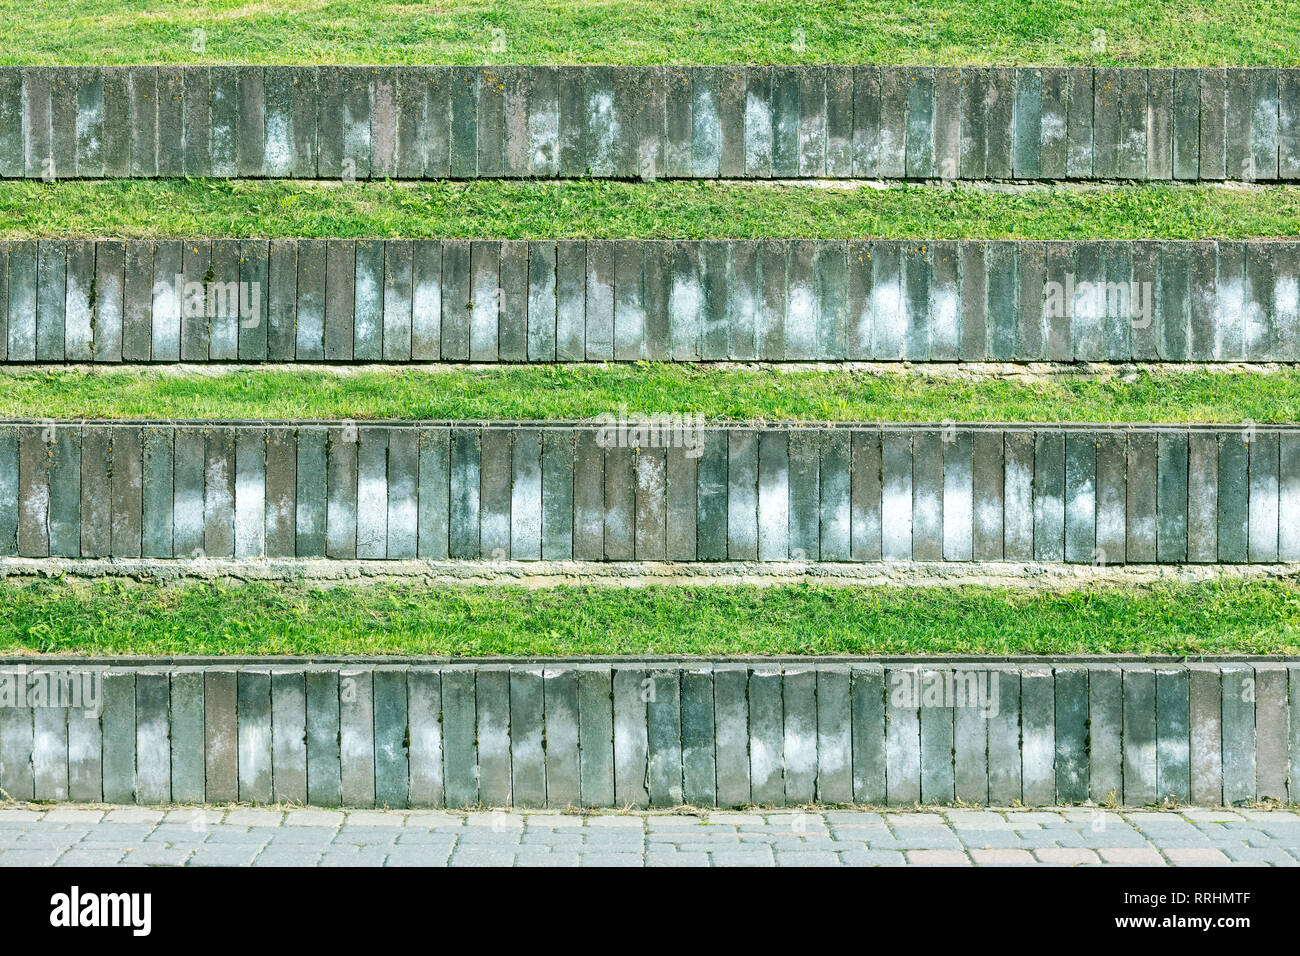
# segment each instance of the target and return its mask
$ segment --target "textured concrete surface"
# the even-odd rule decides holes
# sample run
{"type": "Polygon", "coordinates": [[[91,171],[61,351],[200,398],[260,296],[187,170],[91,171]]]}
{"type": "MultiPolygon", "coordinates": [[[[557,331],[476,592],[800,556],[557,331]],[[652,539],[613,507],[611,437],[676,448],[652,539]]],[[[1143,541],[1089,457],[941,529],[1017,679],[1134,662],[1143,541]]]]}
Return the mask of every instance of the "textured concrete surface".
{"type": "Polygon", "coordinates": [[[0,866],[224,865],[229,866],[582,866],[1127,865],[1300,865],[1300,814],[1278,810],[1196,810],[1117,812],[1100,809],[945,809],[928,812],[823,811],[588,814],[516,811],[449,812],[329,811],[311,809],[185,808],[166,810],[83,805],[54,808],[14,805],[0,809],[0,866]]]}
{"type": "Polygon", "coordinates": [[[8,362],[136,363],[217,362],[388,362],[721,361],[924,362],[1293,362],[1300,358],[1300,243],[1272,240],[1241,242],[1020,240],[911,242],[899,240],[607,240],[548,242],[481,240],[48,240],[0,241],[0,264],[8,262],[8,362]],[[327,272],[355,295],[322,305],[321,279],[327,272]],[[571,300],[559,291],[584,283],[593,294],[571,300]],[[1191,267],[1199,257],[1211,278],[1201,279],[1191,267]]]}

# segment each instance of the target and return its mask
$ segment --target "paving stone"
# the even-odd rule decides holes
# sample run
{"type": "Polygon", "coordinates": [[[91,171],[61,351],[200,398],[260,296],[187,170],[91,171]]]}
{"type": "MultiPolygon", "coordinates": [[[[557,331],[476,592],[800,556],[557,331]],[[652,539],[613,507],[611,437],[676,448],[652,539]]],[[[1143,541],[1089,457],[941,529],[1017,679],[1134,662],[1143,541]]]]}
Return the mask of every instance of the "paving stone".
{"type": "Polygon", "coordinates": [[[141,824],[156,824],[162,821],[164,816],[163,811],[143,808],[131,808],[120,808],[109,810],[104,818],[104,823],[141,824]]]}
{"type": "Polygon", "coordinates": [[[1099,862],[1097,853],[1092,850],[1083,848],[1047,847],[1034,850],[1034,855],[1040,862],[1073,865],[1099,862]]]}
{"type": "Polygon", "coordinates": [[[67,807],[54,807],[45,813],[42,819],[45,824],[91,824],[100,822],[105,817],[105,811],[93,809],[86,809],[67,807]]]}
{"type": "Polygon", "coordinates": [[[1105,863],[1115,863],[1151,865],[1163,865],[1164,861],[1156,849],[1149,847],[1100,847],[1097,851],[1105,863]]]}
{"type": "Polygon", "coordinates": [[[1031,864],[1035,862],[1034,857],[1029,851],[1017,849],[970,849],[970,855],[974,863],[981,865],[1016,865],[1031,864]]]}
{"type": "Polygon", "coordinates": [[[345,819],[344,813],[337,811],[311,810],[291,810],[284,816],[284,825],[291,827],[321,827],[336,828],[342,825],[345,819]]]}
{"type": "Polygon", "coordinates": [[[970,865],[971,860],[964,852],[956,850],[930,849],[915,849],[907,851],[907,860],[910,864],[933,865],[970,865]]]}
{"type": "Polygon", "coordinates": [[[277,811],[257,809],[237,808],[227,814],[224,822],[229,825],[252,827],[277,827],[285,822],[285,814],[277,811]]]}

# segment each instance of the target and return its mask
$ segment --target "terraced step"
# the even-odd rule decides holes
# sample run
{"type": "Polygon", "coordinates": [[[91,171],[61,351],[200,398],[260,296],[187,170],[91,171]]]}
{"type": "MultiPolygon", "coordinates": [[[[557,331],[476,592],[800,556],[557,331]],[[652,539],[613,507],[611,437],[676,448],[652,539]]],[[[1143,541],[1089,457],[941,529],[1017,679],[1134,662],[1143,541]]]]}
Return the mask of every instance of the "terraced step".
{"type": "Polygon", "coordinates": [[[819,361],[1294,362],[1300,360],[1300,242],[763,240],[755,241],[206,240],[53,240],[0,242],[0,357],[6,362],[346,362],[819,361]]]}
{"type": "Polygon", "coordinates": [[[0,67],[0,178],[152,177],[449,178],[545,177],[654,178],[852,178],[1002,180],[1295,180],[1300,177],[1300,69],[1201,68],[770,66],[651,67],[139,66],[135,67],[0,67]]]}
{"type": "Polygon", "coordinates": [[[1002,562],[1097,565],[1266,564],[1300,561],[1300,429],[1290,426],[883,425],[719,427],[683,416],[610,417],[597,424],[495,423],[0,423],[0,553],[24,558],[115,559],[325,559],[353,562],[441,561],[953,563],[1002,562]]]}
{"type": "Polygon", "coordinates": [[[1300,753],[1293,733],[1300,696],[1300,666],[1259,660],[1046,659],[979,663],[951,659],[810,659],[445,662],[360,659],[332,662],[273,659],[90,660],[6,661],[0,668],[0,692],[15,694],[40,687],[42,706],[0,707],[0,786],[11,798],[126,803],[302,802],[317,806],[699,806],[842,804],[905,806],[924,804],[1064,805],[1086,802],[1144,805],[1168,800],[1205,806],[1295,799],[1300,753]]]}

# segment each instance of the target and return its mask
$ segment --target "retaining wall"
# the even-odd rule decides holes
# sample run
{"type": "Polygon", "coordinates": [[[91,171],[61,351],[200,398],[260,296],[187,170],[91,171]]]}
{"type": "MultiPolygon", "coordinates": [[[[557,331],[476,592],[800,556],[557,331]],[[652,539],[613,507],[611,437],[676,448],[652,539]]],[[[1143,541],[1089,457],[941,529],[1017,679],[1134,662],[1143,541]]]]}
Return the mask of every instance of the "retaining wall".
{"type": "Polygon", "coordinates": [[[1009,179],[1294,180],[1300,177],[1300,70],[1267,68],[1206,69],[814,66],[622,67],[379,67],[0,67],[0,176],[36,178],[166,177],[447,178],[504,177],[1009,179]]]}
{"type": "Polygon", "coordinates": [[[1232,804],[1268,799],[1296,802],[1300,771],[1300,666],[1292,661],[1215,663],[1052,661],[1009,663],[826,661],[791,659],[763,661],[671,661],[467,663],[236,664],[108,666],[60,662],[0,668],[0,688],[58,688],[51,676],[72,672],[80,697],[13,698],[0,711],[0,786],[10,798],[131,803],[301,802],[324,806],[720,806],[860,803],[899,806],[952,803],[1049,805],[1086,802],[1232,804]],[[81,706],[93,694],[102,702],[102,715],[81,706]]]}
{"type": "Polygon", "coordinates": [[[643,425],[634,420],[593,425],[279,423],[0,423],[0,554],[40,558],[326,558],[342,560],[459,559],[621,561],[1021,562],[1103,564],[1268,563],[1300,561],[1300,429],[1290,427],[848,425],[833,427],[705,427],[690,420],[643,425]]]}
{"type": "Polygon", "coordinates": [[[845,361],[1206,361],[1293,362],[1300,360],[1300,242],[957,241],[585,241],[233,240],[49,240],[0,243],[0,358],[8,362],[475,362],[791,360],[845,361]]]}

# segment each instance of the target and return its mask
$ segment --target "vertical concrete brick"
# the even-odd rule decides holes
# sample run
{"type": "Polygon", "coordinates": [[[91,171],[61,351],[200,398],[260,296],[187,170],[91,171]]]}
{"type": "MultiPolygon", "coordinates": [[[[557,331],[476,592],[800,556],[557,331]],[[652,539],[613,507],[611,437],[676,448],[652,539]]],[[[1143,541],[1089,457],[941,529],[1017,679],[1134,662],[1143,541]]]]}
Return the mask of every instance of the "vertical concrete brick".
{"type": "Polygon", "coordinates": [[[374,768],[376,805],[381,807],[402,808],[410,805],[410,776],[408,701],[408,666],[385,664],[376,667],[373,674],[374,768]]]}
{"type": "Polygon", "coordinates": [[[749,754],[751,797],[754,803],[767,806],[782,806],[786,804],[784,773],[784,715],[782,703],[782,679],[780,665],[759,665],[752,668],[749,677],[748,712],[749,724],[749,754]]]}
{"type": "Polygon", "coordinates": [[[605,450],[604,474],[604,560],[619,561],[633,560],[635,555],[635,465],[633,448],[612,447],[605,450]]]}
{"type": "Polygon", "coordinates": [[[1120,803],[1123,798],[1123,684],[1123,672],[1119,666],[1111,664],[1096,664],[1088,668],[1089,745],[1088,760],[1089,796],[1094,803],[1120,803]]]}
{"type": "Polygon", "coordinates": [[[882,558],[887,561],[906,561],[912,559],[913,534],[912,529],[913,507],[913,488],[912,435],[908,432],[887,432],[881,434],[881,522],[882,558]]]}
{"type": "MultiPolygon", "coordinates": [[[[26,669],[13,668],[0,671],[0,679],[10,697],[24,705],[0,708],[0,787],[11,800],[32,800],[35,795],[35,781],[32,757],[34,746],[34,723],[33,708],[28,705],[28,675],[26,669]]],[[[109,716],[109,725],[119,737],[126,721],[117,713],[125,701],[120,684],[115,675],[114,682],[105,682],[107,694],[104,699],[105,707],[111,700],[115,709],[109,716]]],[[[120,781],[122,777],[122,742],[116,739],[111,749],[114,759],[114,791],[130,800],[134,773],[131,766],[131,777],[125,790],[120,781]]],[[[129,715],[133,722],[133,689],[129,715]]],[[[133,754],[135,732],[132,728],[131,746],[133,754]]]]}
{"type": "Polygon", "coordinates": [[[388,447],[389,429],[362,426],[357,432],[356,557],[363,559],[384,559],[387,555],[387,526],[389,482],[388,477],[388,447]]]}
{"type": "Polygon", "coordinates": [[[1258,688],[1253,668],[1248,665],[1228,664],[1221,669],[1222,703],[1222,737],[1223,801],[1226,806],[1255,801],[1257,796],[1256,721],[1256,704],[1258,697],[1258,688]]]}
{"type": "Polygon", "coordinates": [[[339,737],[342,805],[349,807],[374,807],[376,800],[375,771],[374,700],[373,667],[342,668],[339,672],[339,737]]]}
{"type": "Polygon", "coordinates": [[[1189,674],[1185,667],[1158,667],[1156,672],[1157,768],[1157,800],[1187,803],[1191,798],[1190,741],[1190,689],[1189,674]]]}
{"type": "Polygon", "coordinates": [[[1090,793],[1088,739],[1088,724],[1090,716],[1089,683],[1089,672],[1085,667],[1066,666],[1053,668],[1054,706],[1055,802],[1059,804],[1083,803],[1089,799],[1090,793]]]}
{"type": "Polygon", "coordinates": [[[1220,434],[1217,475],[1218,501],[1218,561],[1228,563],[1245,563],[1248,553],[1249,481],[1249,448],[1244,433],[1232,432],[1220,434]]]}
{"type": "Polygon", "coordinates": [[[1123,667],[1123,804],[1133,806],[1147,805],[1157,801],[1158,775],[1156,721],[1156,678],[1153,668],[1139,665],[1123,667]]]}
{"type": "Polygon", "coordinates": [[[1195,180],[1200,178],[1200,74],[1198,70],[1186,68],[1173,69],[1172,144],[1172,177],[1179,180],[1195,180]]]}
{"type": "Polygon", "coordinates": [[[542,666],[512,666],[509,671],[511,779],[512,806],[521,807],[541,807],[546,805],[547,790],[544,751],[543,670],[542,666]]]}
{"type": "Polygon", "coordinates": [[[1183,433],[1161,432],[1157,437],[1157,558],[1162,563],[1184,563],[1187,558],[1188,523],[1187,517],[1189,484],[1188,479],[1189,448],[1187,435],[1183,433]]]}
{"type": "Polygon", "coordinates": [[[470,357],[470,320],[474,291],[471,250],[471,244],[464,240],[445,240],[443,244],[442,283],[442,316],[440,334],[442,359],[467,361],[470,357]]]}
{"type": "MultiPolygon", "coordinates": [[[[67,789],[68,799],[80,802],[97,802],[103,799],[103,761],[101,715],[98,705],[102,702],[102,682],[103,668],[91,667],[80,670],[80,696],[73,698],[73,705],[68,709],[66,737],[67,789]],[[91,692],[94,696],[93,704],[90,696],[91,692]]],[[[196,752],[201,774],[202,749],[201,739],[196,752]]],[[[176,776],[173,772],[173,799],[178,792],[176,776]]],[[[173,716],[173,742],[178,740],[176,722],[173,716]]],[[[202,799],[202,786],[200,782],[198,799],[202,799]]],[[[3,748],[0,748],[0,763],[3,763],[3,748]]]]}
{"type": "Polygon", "coordinates": [[[886,801],[886,688],[883,668],[880,664],[854,663],[850,669],[851,714],[852,726],[852,767],[853,799],[857,804],[884,805],[886,801]]]}
{"type": "Polygon", "coordinates": [[[885,763],[886,803],[891,806],[904,806],[918,804],[921,799],[921,754],[919,701],[921,670],[915,666],[892,666],[885,669],[885,763]]]}
{"type": "Polygon", "coordinates": [[[751,800],[751,783],[749,745],[750,738],[748,697],[749,669],[747,664],[734,662],[715,664],[713,676],[714,718],[716,738],[716,757],[717,805],[722,808],[735,807],[749,804],[751,800]]]}
{"type": "Polygon", "coordinates": [[[714,680],[714,664],[685,665],[680,672],[682,799],[687,805],[711,807],[717,805],[718,797],[714,680]]]}
{"type": "Polygon", "coordinates": [[[582,784],[579,743],[579,669],[573,665],[547,665],[543,671],[544,722],[544,767],[546,790],[546,805],[554,808],[579,807],[582,801],[582,784]]]}
{"type": "Polygon", "coordinates": [[[1223,758],[1221,674],[1218,665],[1192,662],[1187,665],[1189,688],[1189,758],[1190,798],[1196,805],[1217,806],[1223,802],[1223,758]]]}
{"type": "Polygon", "coordinates": [[[556,358],[561,361],[584,361],[586,356],[586,243],[579,241],[561,241],[556,243],[556,358]]]}
{"type": "Polygon", "coordinates": [[[681,684],[681,670],[677,666],[649,670],[646,705],[647,769],[646,779],[650,805],[658,806],[675,806],[683,803],[683,742],[681,684]]]}
{"type": "Polygon", "coordinates": [[[944,436],[938,431],[928,429],[913,434],[912,444],[912,558],[918,561],[938,561],[943,559],[944,497],[943,493],[944,463],[943,446],[944,436]]]}
{"type": "Polygon", "coordinates": [[[326,552],[327,534],[327,488],[328,432],[324,429],[300,428],[297,434],[297,446],[295,510],[295,547],[298,556],[324,557],[326,552]]]}
{"type": "Polygon", "coordinates": [[[1259,432],[1248,443],[1249,466],[1248,541],[1247,559],[1251,562],[1276,562],[1278,555],[1279,477],[1279,437],[1276,433],[1259,432]]]}
{"type": "MultiPolygon", "coordinates": [[[[169,726],[170,743],[169,754],[170,800],[180,803],[202,803],[205,799],[205,669],[197,666],[168,667],[170,705],[169,726]]],[[[98,722],[79,719],[69,724],[70,761],[75,739],[84,747],[81,760],[72,764],[81,768],[80,783],[91,793],[99,792],[101,788],[99,763],[101,743],[98,722]],[[90,731],[77,726],[83,724],[90,731]]],[[[78,787],[73,786],[73,800],[89,799],[77,794],[78,787]]]]}
{"type": "Polygon", "coordinates": [[[1065,434],[1057,431],[1038,431],[1034,437],[1033,482],[1033,525],[1034,559],[1040,561],[1059,561],[1064,559],[1065,507],[1065,434]]]}
{"type": "MultiPolygon", "coordinates": [[[[790,500],[792,489],[790,485],[788,435],[778,432],[765,431],[758,434],[757,545],[757,559],[765,561],[784,561],[790,557],[790,500]]],[[[748,508],[745,515],[739,518],[734,511],[729,520],[729,529],[733,526],[743,527],[748,518],[748,508]]],[[[734,456],[731,462],[733,476],[738,472],[738,460],[734,456]]],[[[733,552],[733,559],[742,555],[733,552]]]]}
{"type": "Polygon", "coordinates": [[[582,663],[578,670],[579,748],[581,775],[581,805],[585,807],[615,806],[616,793],[612,669],[610,665],[582,663]]]}
{"type": "Polygon", "coordinates": [[[444,763],[443,775],[446,807],[461,808],[479,805],[479,765],[477,748],[475,679],[476,669],[473,664],[451,664],[442,669],[441,678],[443,759],[444,763]]]}
{"type": "Polygon", "coordinates": [[[414,808],[436,808],[444,805],[444,800],[441,668],[433,665],[412,665],[407,672],[408,725],[410,773],[409,784],[409,805],[414,808]]]}
{"type": "Polygon", "coordinates": [[[1088,563],[1096,559],[1097,477],[1096,471],[1098,437],[1096,433],[1071,431],[1065,434],[1064,518],[1064,559],[1069,562],[1088,563]]]}
{"type": "Polygon", "coordinates": [[[171,740],[169,724],[170,698],[170,682],[167,670],[160,668],[146,668],[137,670],[135,684],[136,780],[135,784],[136,800],[141,804],[156,805],[169,803],[172,799],[171,774],[171,740]]]}
{"type": "Polygon", "coordinates": [[[494,807],[509,806],[512,801],[512,766],[510,744],[509,666],[504,664],[479,665],[476,672],[476,696],[479,785],[479,801],[485,805],[494,807]]]}
{"type": "MultiPolygon", "coordinates": [[[[969,557],[979,561],[1001,560],[1004,554],[1004,534],[1005,450],[1003,431],[997,430],[976,430],[971,434],[972,456],[972,548],[969,557]]],[[[949,511],[945,501],[945,515],[949,511]]]]}
{"type": "Polygon", "coordinates": [[[441,340],[443,247],[441,242],[434,240],[416,240],[413,247],[411,353],[411,361],[435,361],[441,356],[441,340]]]}
{"type": "Polygon", "coordinates": [[[141,553],[142,485],[142,435],[137,426],[114,427],[111,433],[112,469],[111,487],[112,491],[111,552],[113,557],[139,557],[141,553]]]}
{"type": "Polygon", "coordinates": [[[614,315],[614,266],[613,243],[608,241],[588,241],[587,246],[586,273],[586,305],[585,358],[589,361],[613,361],[614,315]]]}
{"type": "Polygon", "coordinates": [[[268,669],[239,668],[237,679],[237,715],[238,737],[237,751],[238,771],[238,795],[241,802],[266,804],[271,802],[273,794],[272,777],[272,756],[271,677],[268,669]]]}
{"type": "Polygon", "coordinates": [[[954,755],[954,712],[955,682],[951,668],[925,668],[921,673],[920,718],[920,780],[921,800],[927,804],[950,803],[955,799],[954,755]]]}
{"type": "Polygon", "coordinates": [[[308,803],[307,705],[305,672],[301,667],[271,669],[272,756],[272,801],[276,803],[308,803]]]}
{"type": "Polygon", "coordinates": [[[1128,437],[1126,482],[1127,490],[1126,508],[1128,523],[1126,543],[1126,560],[1131,563],[1154,563],[1158,558],[1157,544],[1158,536],[1157,508],[1158,488],[1158,445],[1156,435],[1149,433],[1133,433],[1128,437]]]}
{"type": "Polygon", "coordinates": [[[997,711],[990,716],[988,731],[988,755],[989,801],[994,806],[1005,806],[1023,798],[1021,728],[1021,690],[1022,676],[1020,670],[1014,667],[997,667],[996,672],[997,711]]]}
{"type": "Polygon", "coordinates": [[[823,431],[820,441],[819,488],[819,541],[820,561],[849,561],[851,552],[851,445],[852,433],[843,429],[823,431]]]}
{"type": "Polygon", "coordinates": [[[450,430],[443,428],[422,428],[419,434],[418,457],[418,479],[417,555],[422,558],[447,558],[449,543],[449,504],[450,430]]]}
{"type": "Polygon", "coordinates": [[[816,667],[816,801],[820,803],[840,804],[853,802],[852,706],[849,664],[840,663],[818,663],[816,667]]]}
{"type": "Polygon", "coordinates": [[[634,665],[614,665],[612,674],[614,798],[617,805],[641,807],[649,805],[647,698],[652,687],[645,669],[634,665]]]}
{"type": "Polygon", "coordinates": [[[954,667],[954,728],[953,757],[954,799],[976,805],[987,805],[989,798],[988,738],[989,722],[999,703],[993,669],[980,665],[962,664],[954,667]]]}
{"type": "Polygon", "coordinates": [[[243,427],[235,433],[234,556],[238,558],[265,558],[266,470],[266,433],[261,429],[243,427]]]}
{"type": "MultiPolygon", "coordinates": [[[[103,713],[101,720],[103,731],[102,755],[103,785],[104,798],[107,802],[124,804],[136,802],[136,708],[135,671],[123,668],[111,668],[105,672],[102,691],[103,713]]],[[[23,794],[30,791],[30,784],[26,784],[28,769],[17,781],[14,789],[5,788],[12,795],[23,794]]],[[[26,749],[31,750],[29,741],[26,749]]]]}
{"type": "Polygon", "coordinates": [[[1020,679],[1022,772],[1023,802],[1028,805],[1041,805],[1053,803],[1055,799],[1055,701],[1052,670],[1046,667],[1022,667],[1020,679]]]}
{"type": "Polygon", "coordinates": [[[812,665],[794,665],[786,664],[782,673],[783,753],[784,788],[785,804],[794,806],[812,803],[816,798],[816,789],[818,765],[817,734],[817,671],[812,665]]]}
{"type": "MultiPolygon", "coordinates": [[[[49,494],[50,502],[48,524],[50,554],[54,556],[80,557],[81,441],[81,427],[74,425],[49,429],[52,433],[49,449],[49,494]]],[[[167,532],[170,543],[170,523],[167,532]]]]}
{"type": "Polygon", "coordinates": [[[326,556],[338,559],[349,559],[357,556],[357,506],[359,429],[351,424],[328,429],[325,508],[326,526],[326,556]]]}
{"type": "MultiPolygon", "coordinates": [[[[234,668],[210,668],[204,672],[204,751],[206,759],[205,788],[205,801],[209,803],[235,802],[239,799],[238,782],[238,696],[237,689],[238,671],[234,668]]],[[[109,798],[108,727],[106,723],[105,728],[105,798],[109,798]]]]}
{"type": "Polygon", "coordinates": [[[1288,678],[1285,664],[1255,664],[1256,730],[1256,793],[1260,800],[1286,801],[1287,797],[1289,763],[1290,713],[1288,703],[1288,678]]]}
{"type": "Polygon", "coordinates": [[[1127,479],[1126,438],[1123,434],[1111,431],[1095,433],[1096,477],[1096,523],[1094,560],[1103,565],[1123,564],[1127,558],[1127,479]]]}
{"type": "Polygon", "coordinates": [[[33,774],[33,788],[36,799],[58,801],[68,799],[68,731],[69,709],[66,705],[69,695],[69,672],[59,669],[44,669],[33,675],[35,684],[28,696],[33,705],[32,714],[33,721],[31,759],[33,774]]]}
{"type": "Polygon", "coordinates": [[[342,802],[342,778],[340,744],[340,692],[338,668],[332,665],[314,665],[306,668],[306,776],[308,803],[318,806],[340,806],[342,802]]]}

